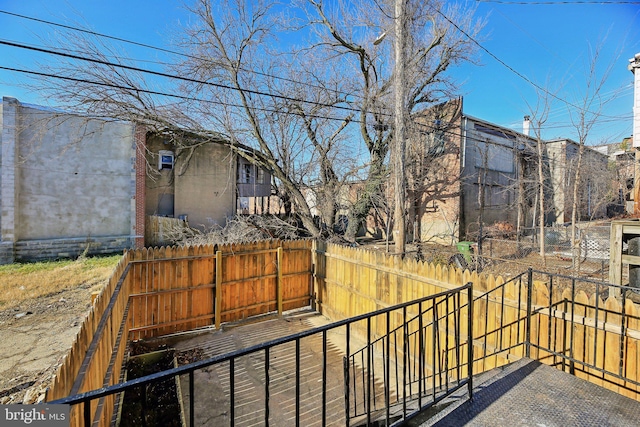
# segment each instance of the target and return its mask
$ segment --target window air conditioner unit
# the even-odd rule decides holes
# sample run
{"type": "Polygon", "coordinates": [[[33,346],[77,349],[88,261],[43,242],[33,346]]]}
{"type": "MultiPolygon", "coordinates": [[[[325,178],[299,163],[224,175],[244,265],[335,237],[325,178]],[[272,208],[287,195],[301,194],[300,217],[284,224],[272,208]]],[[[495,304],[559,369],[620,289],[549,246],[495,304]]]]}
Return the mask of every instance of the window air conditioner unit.
{"type": "Polygon", "coordinates": [[[159,150],[159,159],[158,170],[169,169],[169,170],[173,169],[174,161],[174,154],[172,151],[164,150],[159,150]]]}

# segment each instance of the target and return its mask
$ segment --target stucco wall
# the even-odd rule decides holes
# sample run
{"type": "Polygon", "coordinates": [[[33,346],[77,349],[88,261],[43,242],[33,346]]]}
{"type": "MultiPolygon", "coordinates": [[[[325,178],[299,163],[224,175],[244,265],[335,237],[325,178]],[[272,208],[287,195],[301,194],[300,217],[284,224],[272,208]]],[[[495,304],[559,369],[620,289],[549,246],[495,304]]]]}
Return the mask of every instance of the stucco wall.
{"type": "Polygon", "coordinates": [[[165,150],[174,152],[173,146],[165,139],[159,136],[153,136],[149,135],[146,140],[146,147],[145,154],[147,163],[146,168],[145,211],[147,215],[173,216],[173,211],[169,214],[167,211],[168,206],[166,204],[174,199],[174,174],[175,168],[158,170],[158,151],[165,150]]]}
{"type": "Polygon", "coordinates": [[[214,144],[209,144],[198,147],[191,157],[181,155],[176,159],[175,176],[175,216],[188,215],[189,226],[200,228],[208,228],[215,225],[224,226],[227,218],[233,216],[235,209],[235,201],[236,163],[235,158],[225,146],[214,144]],[[184,168],[183,163],[189,161],[188,167],[184,168]],[[181,175],[179,171],[184,171],[181,175]]]}
{"type": "MultiPolygon", "coordinates": [[[[606,216],[606,205],[616,199],[615,191],[608,192],[607,187],[611,185],[615,175],[608,170],[608,156],[585,145],[580,174],[580,181],[578,187],[578,220],[586,220],[594,218],[600,218],[606,216]]],[[[571,222],[573,199],[573,186],[576,164],[580,146],[577,142],[566,139],[547,141],[546,146],[549,155],[551,176],[553,184],[553,219],[558,223],[571,222]]]]}
{"type": "Polygon", "coordinates": [[[132,184],[133,162],[135,156],[133,135],[135,127],[130,123],[100,120],[65,114],[61,115],[44,110],[24,106],[20,107],[16,175],[17,209],[16,240],[96,236],[131,235],[131,201],[134,189],[132,184]]]}
{"type": "Polygon", "coordinates": [[[565,190],[566,154],[566,141],[551,141],[546,143],[546,147],[549,159],[549,163],[550,173],[553,191],[552,202],[553,203],[551,219],[554,223],[562,223],[570,221],[570,213],[566,216],[565,207],[565,190]]]}

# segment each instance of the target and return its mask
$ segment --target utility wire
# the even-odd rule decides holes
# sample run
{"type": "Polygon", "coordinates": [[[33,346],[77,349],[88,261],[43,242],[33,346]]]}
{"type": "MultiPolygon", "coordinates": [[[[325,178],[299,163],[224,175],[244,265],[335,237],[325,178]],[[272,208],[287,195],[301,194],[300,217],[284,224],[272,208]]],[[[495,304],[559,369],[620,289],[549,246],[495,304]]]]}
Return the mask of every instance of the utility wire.
{"type": "MultiPolygon", "coordinates": [[[[242,92],[320,106],[345,110],[360,113],[360,109],[311,101],[247,89],[235,88],[231,86],[173,75],[166,73],[86,57],[74,54],[61,52],[4,40],[0,40],[0,44],[80,60],[149,74],[227,89],[242,92]]],[[[131,87],[127,87],[68,77],[63,77],[50,74],[5,67],[0,67],[5,70],[73,81],[106,86],[129,90],[135,90],[146,93],[202,102],[208,102],[240,108],[244,106],[189,97],[157,91],[143,90],[131,87]]],[[[435,10],[445,19],[468,38],[502,65],[535,87],[564,103],[580,110],[584,110],[553,94],[535,83],[511,67],[483,46],[440,11],[435,10]]],[[[0,10],[0,13],[7,14],[83,32],[109,38],[184,56],[189,56],[177,52],[94,32],[12,13],[0,10]]],[[[307,115],[308,117],[341,121],[345,120],[334,117],[315,115],[307,115]]],[[[280,111],[256,107],[250,107],[256,110],[277,113],[283,113],[280,111]]],[[[604,115],[599,116],[615,120],[622,118],[604,115]]],[[[391,114],[381,113],[385,116],[391,116],[391,114]]],[[[290,113],[296,115],[303,116],[299,113],[290,113]]],[[[354,122],[360,122],[357,120],[350,120],[354,122]]]]}
{"type": "MultiPolygon", "coordinates": [[[[194,101],[214,104],[237,108],[244,108],[244,106],[236,104],[225,103],[218,101],[208,99],[204,99],[169,93],[134,87],[128,87],[111,83],[94,81],[66,76],[62,76],[29,70],[19,69],[10,67],[0,66],[0,70],[3,70],[44,77],[52,78],[80,83],[83,83],[112,88],[131,91],[153,95],[164,96],[190,101],[194,101]]],[[[344,122],[346,120],[340,118],[310,114],[305,114],[293,112],[286,112],[284,113],[303,117],[307,117],[344,122]]],[[[258,107],[248,107],[254,110],[273,113],[283,113],[283,111],[258,107]]],[[[360,123],[360,121],[355,119],[349,119],[350,122],[360,123]]]]}
{"type": "MultiPolygon", "coordinates": [[[[109,39],[141,47],[192,59],[203,60],[213,63],[219,66],[224,66],[224,64],[200,57],[176,51],[123,38],[93,31],[69,25],[63,24],[2,10],[0,10],[0,13],[19,18],[54,26],[95,36],[109,39]]],[[[292,83],[313,87],[348,96],[360,97],[346,92],[325,88],[327,87],[302,82],[292,79],[258,71],[242,67],[238,68],[243,71],[292,83]]]]}
{"type": "MultiPolygon", "coordinates": [[[[112,66],[174,79],[185,80],[193,83],[211,85],[222,88],[297,102],[301,102],[324,107],[341,109],[358,113],[362,111],[354,108],[322,103],[246,89],[236,88],[230,86],[172,75],[167,73],[159,72],[85,57],[73,54],[58,52],[52,50],[0,40],[0,43],[14,47],[32,50],[70,58],[112,66]]],[[[80,32],[156,50],[186,57],[202,60],[202,58],[167,49],[93,31],[6,11],[0,9],[0,13],[80,32]]],[[[589,112],[550,92],[507,64],[477,41],[439,10],[435,8],[433,9],[470,40],[507,69],[533,86],[565,104],[582,111],[589,112]]],[[[245,71],[302,84],[301,82],[251,70],[240,68],[245,71]]],[[[306,84],[309,86],[321,88],[336,93],[350,95],[344,92],[327,89],[323,87],[306,84]]],[[[520,4],[552,4],[548,2],[513,2],[520,4]]],[[[487,2],[508,3],[501,0],[475,0],[479,2],[487,2]]],[[[618,1],[609,3],[627,3],[640,4],[640,1],[618,1]]],[[[579,0],[574,2],[559,2],[562,3],[594,3],[579,0]]],[[[615,119],[617,117],[600,114],[600,117],[615,119]]],[[[341,119],[332,118],[336,121],[341,119]]],[[[391,114],[382,114],[386,116],[391,114]]]]}
{"type": "MultiPolygon", "coordinates": [[[[61,76],[48,73],[39,72],[8,67],[0,66],[0,70],[4,70],[45,77],[94,85],[119,89],[127,90],[154,95],[170,97],[190,101],[194,101],[214,104],[237,108],[244,108],[243,106],[235,104],[224,103],[219,101],[191,97],[163,92],[124,86],[103,82],[99,82],[65,76],[61,76]]],[[[449,130],[443,130],[434,126],[419,122],[414,122],[413,124],[433,132],[438,131],[461,138],[466,136],[449,130]]],[[[308,117],[320,119],[344,122],[344,119],[329,116],[313,115],[305,115],[308,117]]],[[[276,113],[284,113],[281,111],[257,107],[251,107],[252,109],[265,112],[276,113]]],[[[479,142],[488,142],[484,139],[476,138],[470,135],[466,135],[467,140],[479,142]]],[[[507,133],[511,132],[520,133],[510,128],[505,128],[502,132],[506,135],[507,133]]],[[[284,112],[287,114],[304,117],[303,113],[289,112],[284,112]]],[[[93,117],[113,119],[113,117],[97,115],[93,117]]],[[[359,123],[363,123],[359,120],[353,119],[349,122],[359,123]]],[[[51,111],[51,113],[60,113],[55,111],[51,111]]],[[[45,114],[48,112],[43,112],[39,114],[45,114]]]]}
{"type": "Polygon", "coordinates": [[[525,5],[601,5],[632,4],[640,4],[640,1],[630,1],[610,0],[590,1],[586,0],[564,1],[557,1],[553,0],[549,1],[520,1],[498,0],[476,0],[476,2],[481,3],[495,3],[502,4],[525,5]]]}
{"type": "Polygon", "coordinates": [[[361,110],[355,108],[304,100],[255,90],[238,88],[223,84],[205,81],[186,77],[178,76],[167,73],[121,64],[114,63],[109,61],[86,57],[74,54],[61,52],[4,40],[0,40],[0,44],[18,48],[40,52],[93,63],[114,67],[121,68],[126,70],[139,72],[183,81],[236,91],[243,93],[270,97],[290,101],[310,104],[323,107],[334,108],[354,112],[361,112],[361,110]]]}
{"type": "Polygon", "coordinates": [[[433,11],[434,10],[459,31],[466,37],[500,64],[519,77],[537,89],[545,93],[555,99],[584,113],[595,114],[600,117],[606,117],[611,118],[613,117],[602,114],[593,113],[578,106],[558,96],[544,88],[521,73],[509,65],[485,47],[479,42],[465,31],[442,12],[438,9],[432,6],[433,11]]]}

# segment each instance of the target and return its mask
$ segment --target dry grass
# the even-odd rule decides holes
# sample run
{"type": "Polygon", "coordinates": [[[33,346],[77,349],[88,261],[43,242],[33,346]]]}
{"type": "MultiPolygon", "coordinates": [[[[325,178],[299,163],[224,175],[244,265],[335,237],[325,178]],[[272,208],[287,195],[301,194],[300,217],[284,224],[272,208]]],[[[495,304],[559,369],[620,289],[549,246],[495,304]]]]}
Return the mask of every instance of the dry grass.
{"type": "Polygon", "coordinates": [[[102,288],[120,259],[120,254],[106,257],[82,258],[74,261],[70,260],[50,262],[26,263],[18,263],[0,266],[0,309],[12,308],[27,300],[55,294],[65,290],[82,286],[86,288],[95,286],[97,291],[102,288]]]}

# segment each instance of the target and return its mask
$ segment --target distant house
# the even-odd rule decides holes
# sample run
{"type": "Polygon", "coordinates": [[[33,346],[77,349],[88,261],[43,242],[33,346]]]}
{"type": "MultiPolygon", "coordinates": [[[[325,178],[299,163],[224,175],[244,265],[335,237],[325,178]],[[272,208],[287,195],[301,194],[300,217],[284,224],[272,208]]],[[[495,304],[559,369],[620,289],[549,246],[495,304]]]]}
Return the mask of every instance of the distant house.
{"type": "MultiPolygon", "coordinates": [[[[569,139],[553,139],[545,142],[547,151],[553,192],[552,201],[552,210],[550,214],[550,221],[554,223],[566,223],[571,221],[573,198],[573,187],[579,144],[569,139]]],[[[614,200],[614,196],[611,192],[611,181],[607,178],[609,166],[608,156],[586,145],[584,149],[580,181],[578,184],[579,192],[577,215],[577,220],[586,220],[605,217],[607,205],[614,200]]]]}
{"type": "Polygon", "coordinates": [[[536,143],[534,139],[522,133],[464,114],[462,98],[439,105],[426,111],[416,119],[418,131],[413,133],[408,145],[409,197],[411,205],[409,209],[413,224],[408,224],[415,238],[424,241],[451,243],[478,232],[480,218],[484,224],[507,223],[513,226],[531,224],[531,210],[524,207],[524,176],[532,171],[527,166],[527,159],[536,143]]]}
{"type": "Polygon", "coordinates": [[[618,193],[616,199],[610,207],[610,214],[621,214],[626,213],[631,215],[634,211],[634,196],[633,192],[635,172],[635,154],[633,146],[633,137],[628,137],[617,143],[601,145],[592,148],[604,154],[608,155],[610,163],[615,171],[614,183],[618,193]]]}
{"type": "MultiPolygon", "coordinates": [[[[463,113],[463,102],[461,98],[435,106],[422,112],[415,120],[414,130],[407,145],[408,149],[407,157],[409,208],[408,232],[417,240],[452,243],[464,238],[476,238],[480,221],[486,226],[498,224],[504,229],[516,230],[538,226],[537,153],[537,140],[528,135],[528,117],[523,124],[523,133],[463,113]]],[[[573,173],[579,145],[568,139],[544,141],[543,160],[545,167],[545,194],[547,210],[544,224],[570,222],[572,205],[573,173]]],[[[605,175],[609,168],[607,156],[585,146],[582,177],[579,186],[578,220],[605,217],[607,204],[612,200],[605,175]]]]}
{"type": "Polygon", "coordinates": [[[191,226],[203,229],[216,224],[223,226],[228,218],[236,214],[240,198],[261,197],[269,191],[271,179],[269,173],[253,167],[254,181],[246,182],[246,176],[238,173],[249,169],[245,161],[241,160],[222,144],[195,144],[192,149],[174,145],[170,136],[148,133],[143,127],[130,122],[72,114],[20,103],[16,99],[4,97],[0,106],[0,263],[22,260],[48,259],[72,257],[84,252],[91,254],[116,252],[126,248],[144,246],[145,216],[154,215],[186,219],[191,226]]]}

